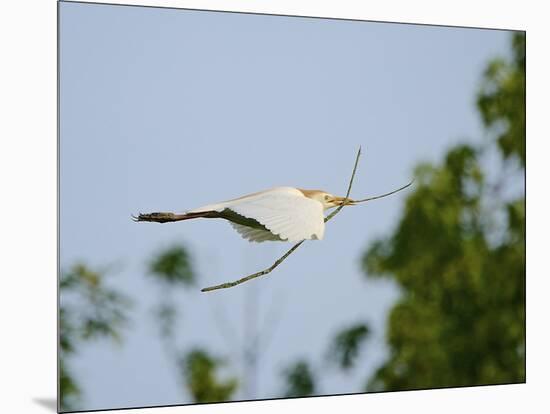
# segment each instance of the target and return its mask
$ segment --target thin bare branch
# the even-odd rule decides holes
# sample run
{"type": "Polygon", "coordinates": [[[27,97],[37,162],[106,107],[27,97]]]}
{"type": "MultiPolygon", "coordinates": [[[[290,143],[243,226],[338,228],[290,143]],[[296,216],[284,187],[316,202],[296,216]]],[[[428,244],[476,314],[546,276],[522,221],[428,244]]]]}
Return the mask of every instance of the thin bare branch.
{"type": "Polygon", "coordinates": [[[296,244],[283,255],[268,268],[256,273],[247,276],[232,282],[228,282],[218,285],[208,287],[201,289],[201,292],[205,292],[233,287],[255,278],[269,274],[273,270],[278,266],[291,254],[306,240],[303,240],[296,244]]]}
{"type": "Polygon", "coordinates": [[[346,204],[350,201],[349,196],[351,192],[352,187],[358,164],[361,153],[361,147],[359,147],[354,166],[350,181],[348,187],[345,198],[343,200],[341,205],[337,207],[334,211],[327,216],[324,220],[325,223],[332,219],[335,215],[339,213],[346,204]]]}
{"type": "MultiPolygon", "coordinates": [[[[300,246],[306,240],[302,240],[289,249],[285,254],[278,259],[269,267],[263,270],[247,276],[232,282],[228,282],[213,286],[201,289],[201,292],[206,292],[221,289],[230,288],[248,281],[268,274],[277,267],[300,246]]],[[[348,187],[345,199],[339,207],[324,219],[325,223],[331,219],[348,203],[351,190],[361,152],[361,147],[359,147],[350,181],[348,187]]]]}
{"type": "Polygon", "coordinates": [[[362,203],[365,202],[377,199],[383,198],[396,193],[405,189],[414,183],[414,178],[412,181],[405,185],[397,189],[387,193],[380,195],[367,198],[359,200],[354,200],[354,204],[362,203]]]}

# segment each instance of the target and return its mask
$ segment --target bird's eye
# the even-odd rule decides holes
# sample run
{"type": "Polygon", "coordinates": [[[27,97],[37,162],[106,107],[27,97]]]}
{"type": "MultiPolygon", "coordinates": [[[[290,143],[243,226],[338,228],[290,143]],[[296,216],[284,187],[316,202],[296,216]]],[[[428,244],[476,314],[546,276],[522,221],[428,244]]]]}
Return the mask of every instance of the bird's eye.
{"type": "Polygon", "coordinates": [[[325,195],[324,198],[327,202],[329,200],[329,196],[327,195],[325,195]]]}

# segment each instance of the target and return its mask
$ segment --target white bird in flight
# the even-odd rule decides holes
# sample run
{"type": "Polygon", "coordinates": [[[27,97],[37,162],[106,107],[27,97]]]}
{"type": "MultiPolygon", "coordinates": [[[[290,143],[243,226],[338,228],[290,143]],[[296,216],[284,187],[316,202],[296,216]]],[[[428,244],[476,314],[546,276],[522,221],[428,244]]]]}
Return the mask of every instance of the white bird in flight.
{"type": "Polygon", "coordinates": [[[163,212],[158,212],[133,216],[134,221],[145,221],[162,223],[201,218],[219,218],[227,220],[242,237],[252,242],[277,241],[296,242],[310,239],[317,240],[323,239],[325,227],[325,219],[324,212],[329,209],[345,205],[353,205],[385,197],[398,192],[410,186],[414,180],[404,186],[385,194],[358,200],[336,196],[321,190],[307,190],[291,187],[278,187],[254,193],[226,201],[207,205],[179,214],[163,212]]]}
{"type": "Polygon", "coordinates": [[[252,242],[276,241],[295,242],[308,239],[319,240],[323,239],[325,228],[325,220],[324,211],[344,204],[351,205],[367,200],[354,201],[348,198],[335,196],[322,190],[307,190],[291,187],[277,187],[226,201],[207,205],[188,211],[182,214],[166,213],[157,213],[141,214],[132,218],[136,221],[146,221],[162,223],[200,218],[219,218],[227,220],[242,237],[252,242]]]}

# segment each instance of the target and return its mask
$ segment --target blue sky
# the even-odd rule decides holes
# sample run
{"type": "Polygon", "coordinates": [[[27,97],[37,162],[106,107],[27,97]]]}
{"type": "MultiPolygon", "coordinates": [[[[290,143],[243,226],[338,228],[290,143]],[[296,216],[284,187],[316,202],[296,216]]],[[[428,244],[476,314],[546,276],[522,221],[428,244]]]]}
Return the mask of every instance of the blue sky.
{"type": "MultiPolygon", "coordinates": [[[[160,293],[145,275],[147,262],[164,247],[183,242],[193,256],[201,287],[230,280],[266,267],[290,246],[282,243],[251,244],[241,239],[228,224],[212,219],[162,225],[131,222],[130,214],[152,211],[180,211],[279,185],[319,188],[344,196],[357,148],[362,144],[363,152],[352,195],[358,198],[385,192],[410,181],[413,168],[421,161],[437,161],[454,143],[484,139],[474,100],[485,64],[490,58],[508,53],[509,32],[453,28],[85,4],[61,3],[60,62],[61,264],[63,268],[81,260],[93,267],[112,266],[112,284],[133,298],[132,323],[121,346],[98,342],[82,348],[72,367],[85,392],[85,409],[185,403],[191,402],[159,340],[150,311],[160,293]]],[[[307,358],[321,376],[320,393],[360,392],[369,374],[385,359],[384,328],[386,313],[399,294],[397,288],[387,281],[367,280],[359,267],[361,255],[373,240],[390,232],[397,223],[406,193],[345,210],[327,225],[325,240],[308,242],[268,277],[233,289],[206,294],[195,291],[175,292],[182,311],[177,343],[184,349],[201,345],[229,360],[223,375],[242,374],[241,358],[247,330],[261,329],[269,343],[262,347],[254,396],[241,391],[236,398],[266,398],[279,396],[283,388],[280,375],[285,366],[299,358],[307,358]],[[357,370],[343,375],[322,360],[331,339],[338,330],[360,320],[368,323],[374,332],[361,353],[357,370]]]]}

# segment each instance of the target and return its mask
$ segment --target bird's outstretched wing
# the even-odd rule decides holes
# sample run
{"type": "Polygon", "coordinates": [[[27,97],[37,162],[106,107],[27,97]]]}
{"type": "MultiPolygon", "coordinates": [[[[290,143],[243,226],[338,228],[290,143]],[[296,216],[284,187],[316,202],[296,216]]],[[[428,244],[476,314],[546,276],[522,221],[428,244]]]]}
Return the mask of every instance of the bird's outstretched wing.
{"type": "MultiPolygon", "coordinates": [[[[294,242],[306,239],[322,239],[324,235],[324,224],[323,207],[321,203],[306,197],[297,189],[290,187],[280,187],[224,203],[223,208],[228,209],[242,216],[255,220],[276,236],[285,241],[294,242]]],[[[258,233],[247,233],[249,239],[262,236],[258,233]]]]}

